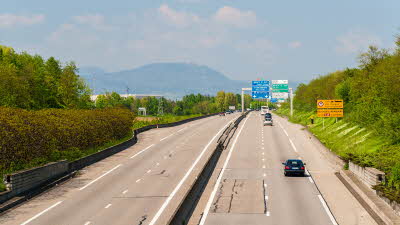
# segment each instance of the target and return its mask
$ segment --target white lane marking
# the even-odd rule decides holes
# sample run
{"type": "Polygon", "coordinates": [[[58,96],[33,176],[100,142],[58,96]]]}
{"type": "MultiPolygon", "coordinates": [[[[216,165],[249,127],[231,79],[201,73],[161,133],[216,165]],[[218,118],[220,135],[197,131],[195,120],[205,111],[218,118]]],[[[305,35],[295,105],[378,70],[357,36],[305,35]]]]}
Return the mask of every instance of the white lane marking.
{"type": "Polygon", "coordinates": [[[177,131],[178,132],[180,132],[188,128],[189,127],[184,127],[186,128],[183,128],[177,131]]]}
{"type": "Polygon", "coordinates": [[[270,216],[270,211],[267,211],[266,216],[270,216]]]}
{"type": "Polygon", "coordinates": [[[288,140],[290,141],[292,147],[296,153],[297,151],[298,153],[297,149],[291,139],[288,140]]]}
{"type": "Polygon", "coordinates": [[[105,206],[106,209],[110,207],[112,204],[107,204],[109,205],[105,206]]]}
{"type": "Polygon", "coordinates": [[[266,160],[264,159],[263,157],[262,161],[266,160]]]}
{"type": "Polygon", "coordinates": [[[264,172],[263,176],[265,177],[266,175],[264,172]]]}
{"type": "Polygon", "coordinates": [[[87,225],[92,224],[90,223],[92,222],[88,221],[83,225],[87,225]]]}
{"type": "Polygon", "coordinates": [[[263,169],[267,168],[265,167],[267,166],[263,165],[263,169]]]}
{"type": "Polygon", "coordinates": [[[149,170],[145,173],[150,173],[152,171],[150,170],[149,170]]]}
{"type": "Polygon", "coordinates": [[[165,209],[168,205],[169,203],[175,195],[186,180],[193,170],[204,154],[207,150],[208,148],[211,144],[216,138],[230,123],[236,119],[237,118],[234,118],[228,122],[225,126],[220,129],[204,148],[192,165],[188,170],[184,176],[177,185],[168,197],[150,222],[149,225],[154,225],[165,209]]]}
{"type": "Polygon", "coordinates": [[[308,170],[306,168],[305,170],[305,174],[308,175],[308,178],[311,183],[315,183],[314,182],[308,170]]]}
{"type": "Polygon", "coordinates": [[[262,156],[263,155],[266,153],[262,152],[262,156]]]}
{"type": "Polygon", "coordinates": [[[264,150],[264,147],[262,147],[260,148],[264,150]]]}
{"type": "Polygon", "coordinates": [[[172,136],[174,134],[171,134],[167,136],[159,140],[162,141],[172,136]]]}
{"type": "Polygon", "coordinates": [[[233,143],[230,149],[227,157],[225,161],[221,171],[215,184],[213,190],[205,208],[204,211],[203,215],[199,224],[200,225],[204,225],[206,219],[208,215],[211,205],[216,194],[220,183],[222,179],[224,173],[226,169],[228,163],[232,154],[233,150],[242,131],[249,117],[246,117],[246,118],[236,137],[235,138],[233,143]]]}
{"type": "Polygon", "coordinates": [[[63,202],[61,201],[59,201],[48,208],[37,214],[33,217],[21,224],[21,225],[25,225],[29,223],[45,213],[55,207],[61,203],[63,202]]]}
{"type": "Polygon", "coordinates": [[[328,207],[325,201],[320,194],[319,196],[318,194],[318,197],[321,202],[321,203],[323,206],[330,219],[332,223],[332,224],[337,225],[338,225],[336,221],[328,207]]]}
{"type": "Polygon", "coordinates": [[[265,189],[267,186],[266,182],[264,185],[265,189]]]}
{"type": "Polygon", "coordinates": [[[139,152],[129,158],[134,158],[138,155],[142,153],[148,149],[154,146],[154,144],[153,144],[149,146],[139,152]]]}
{"type": "Polygon", "coordinates": [[[265,196],[265,200],[268,200],[268,196],[265,196]]]}
{"type": "Polygon", "coordinates": [[[123,164],[120,164],[116,166],[99,177],[92,181],[87,184],[79,189],[80,190],[82,190],[86,188],[87,187],[100,179],[110,173],[114,170],[121,166],[123,164]]]}
{"type": "Polygon", "coordinates": [[[141,181],[141,179],[137,179],[136,182],[137,183],[141,181]]]}
{"type": "Polygon", "coordinates": [[[285,135],[289,137],[289,136],[285,129],[282,128],[285,134],[285,135]]]}
{"type": "Polygon", "coordinates": [[[127,190],[126,190],[121,193],[124,194],[125,194],[129,191],[127,190]]]}
{"type": "Polygon", "coordinates": [[[156,165],[157,166],[161,165],[157,162],[156,165]]]}

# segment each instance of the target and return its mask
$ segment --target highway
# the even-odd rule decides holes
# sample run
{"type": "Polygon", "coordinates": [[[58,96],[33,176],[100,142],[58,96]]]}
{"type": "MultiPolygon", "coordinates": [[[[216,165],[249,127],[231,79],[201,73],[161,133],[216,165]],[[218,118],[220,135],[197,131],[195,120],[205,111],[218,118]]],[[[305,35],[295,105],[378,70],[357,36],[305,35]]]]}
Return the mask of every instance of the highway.
{"type": "Polygon", "coordinates": [[[176,127],[155,129],[140,134],[138,143],[130,148],[91,166],[85,168],[79,176],[20,206],[0,217],[0,224],[30,224],[45,225],[66,224],[71,225],[108,224],[148,224],[154,219],[153,223],[165,224],[163,216],[173,211],[180,199],[180,192],[187,188],[184,181],[194,179],[189,171],[202,154],[209,153],[211,149],[215,148],[214,144],[225,127],[229,122],[238,117],[238,113],[223,117],[215,116],[187,123],[176,127]]]}
{"type": "MultiPolygon", "coordinates": [[[[337,178],[334,174],[335,170],[324,157],[319,145],[314,142],[300,126],[293,124],[282,118],[274,115],[274,126],[262,126],[262,117],[257,112],[251,112],[240,124],[228,147],[223,152],[215,170],[188,224],[224,225],[254,225],[259,224],[286,225],[307,225],[340,224],[351,225],[362,224],[371,225],[376,223],[337,178]],[[289,158],[301,158],[307,163],[308,175],[304,177],[284,177],[282,163],[289,158]]],[[[175,127],[150,130],[140,134],[138,143],[130,148],[84,169],[78,176],[0,216],[0,224],[32,224],[43,225],[66,224],[70,225],[109,224],[165,224],[179,205],[185,193],[196,178],[199,167],[216,146],[216,140],[228,124],[240,115],[236,113],[225,117],[215,116],[191,122],[175,127]]]]}
{"type": "Polygon", "coordinates": [[[258,112],[253,112],[241,124],[234,140],[221,157],[219,164],[200,201],[191,219],[189,224],[226,225],[241,225],[246,224],[251,225],[262,224],[285,225],[302,224],[306,225],[339,224],[353,225],[360,224],[377,224],[338,179],[334,174],[335,171],[319,150],[320,146],[312,141],[301,126],[290,123],[286,120],[274,115],[274,126],[262,126],[262,118],[258,112]],[[295,176],[291,177],[284,177],[282,162],[290,159],[301,159],[307,163],[308,175],[304,177],[295,176]]]}

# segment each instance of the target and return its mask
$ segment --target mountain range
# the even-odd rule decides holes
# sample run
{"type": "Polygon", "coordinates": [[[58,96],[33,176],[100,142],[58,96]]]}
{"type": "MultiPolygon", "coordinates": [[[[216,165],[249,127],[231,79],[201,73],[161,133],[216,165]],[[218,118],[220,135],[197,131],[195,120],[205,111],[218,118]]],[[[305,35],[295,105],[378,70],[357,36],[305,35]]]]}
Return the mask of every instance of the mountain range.
{"type": "Polygon", "coordinates": [[[152,63],[134,69],[115,72],[106,72],[100,68],[96,67],[83,67],[79,69],[79,75],[85,79],[95,94],[99,94],[114,91],[121,94],[159,94],[171,99],[180,98],[187,94],[198,93],[211,95],[215,95],[218,91],[222,90],[229,92],[240,93],[242,87],[251,87],[251,81],[245,81],[233,80],[219,72],[206,66],[189,63],[152,63]]]}

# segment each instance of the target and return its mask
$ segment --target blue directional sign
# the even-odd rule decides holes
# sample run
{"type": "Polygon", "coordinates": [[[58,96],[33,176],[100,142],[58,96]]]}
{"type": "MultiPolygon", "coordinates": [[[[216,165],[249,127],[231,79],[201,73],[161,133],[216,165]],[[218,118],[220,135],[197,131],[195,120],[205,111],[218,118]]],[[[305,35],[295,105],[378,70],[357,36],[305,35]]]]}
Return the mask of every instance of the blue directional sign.
{"type": "Polygon", "coordinates": [[[271,98],[271,103],[275,103],[278,102],[278,98],[271,98]]]}
{"type": "Polygon", "coordinates": [[[261,92],[268,92],[270,91],[270,87],[268,86],[252,86],[252,91],[261,92]]]}
{"type": "Polygon", "coordinates": [[[252,94],[252,98],[255,99],[264,99],[269,98],[269,92],[261,92],[253,91],[252,94]]]}

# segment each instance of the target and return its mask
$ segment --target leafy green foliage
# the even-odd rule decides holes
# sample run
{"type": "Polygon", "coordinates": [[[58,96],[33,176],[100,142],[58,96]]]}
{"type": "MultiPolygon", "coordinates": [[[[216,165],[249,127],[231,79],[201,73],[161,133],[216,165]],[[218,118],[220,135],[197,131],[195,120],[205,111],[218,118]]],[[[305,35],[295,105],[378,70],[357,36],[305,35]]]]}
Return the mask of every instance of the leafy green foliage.
{"type": "Polygon", "coordinates": [[[37,55],[33,56],[24,52],[19,54],[11,48],[0,46],[0,106],[16,107],[26,109],[61,108],[91,108],[90,94],[90,90],[81,78],[76,74],[77,68],[75,64],[71,62],[63,66],[55,58],[51,57],[46,60],[37,55]]]}
{"type": "MultiPolygon", "coordinates": [[[[359,58],[360,66],[356,68],[339,71],[318,77],[307,84],[300,84],[296,91],[294,101],[294,115],[289,120],[306,125],[329,148],[345,159],[350,160],[362,166],[371,166],[384,171],[387,175],[387,183],[380,187],[388,197],[400,192],[400,134],[400,44],[398,37],[397,48],[393,53],[371,46],[368,52],[361,54],[359,58]],[[325,119],[325,128],[322,127],[322,118],[316,118],[316,99],[344,99],[345,105],[345,118],[336,123],[334,119],[325,119]],[[315,117],[315,125],[310,125],[310,118],[315,117]]],[[[289,106],[284,103],[278,113],[285,115],[289,115],[289,106]]]]}
{"type": "Polygon", "coordinates": [[[30,111],[14,108],[0,107],[0,174],[24,168],[27,165],[37,165],[43,163],[64,159],[68,159],[85,155],[85,150],[95,148],[106,144],[110,142],[122,139],[132,134],[132,128],[134,116],[129,110],[121,108],[114,108],[91,110],[74,110],[50,109],[35,111],[30,111]]]}

